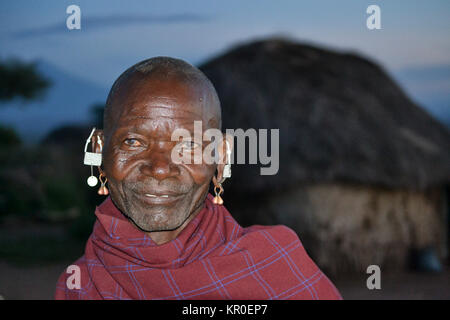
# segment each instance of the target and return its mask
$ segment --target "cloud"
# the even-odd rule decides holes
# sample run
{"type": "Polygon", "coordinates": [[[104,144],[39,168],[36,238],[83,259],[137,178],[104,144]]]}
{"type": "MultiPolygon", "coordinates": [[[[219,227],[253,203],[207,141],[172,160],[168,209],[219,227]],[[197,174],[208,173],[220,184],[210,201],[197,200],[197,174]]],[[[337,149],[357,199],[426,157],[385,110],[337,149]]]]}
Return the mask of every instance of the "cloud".
{"type": "MultiPolygon", "coordinates": [[[[99,17],[85,17],[81,16],[81,30],[86,31],[92,31],[110,27],[118,27],[141,24],[140,25],[164,24],[187,23],[201,23],[209,21],[210,17],[194,14],[186,14],[160,15],[114,15],[99,17]]],[[[53,24],[47,26],[23,30],[13,33],[13,38],[29,38],[39,36],[45,36],[49,35],[62,34],[69,31],[66,26],[66,20],[62,22],[53,24]]]]}

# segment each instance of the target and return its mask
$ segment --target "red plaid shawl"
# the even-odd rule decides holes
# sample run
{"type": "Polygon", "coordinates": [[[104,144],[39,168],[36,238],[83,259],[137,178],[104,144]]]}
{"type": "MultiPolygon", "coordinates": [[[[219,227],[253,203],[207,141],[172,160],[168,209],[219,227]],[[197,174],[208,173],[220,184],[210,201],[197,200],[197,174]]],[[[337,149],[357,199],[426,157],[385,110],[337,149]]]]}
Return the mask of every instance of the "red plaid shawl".
{"type": "Polygon", "coordinates": [[[109,197],[96,209],[97,220],[92,234],[88,240],[84,255],[74,264],[80,267],[81,289],[67,289],[66,280],[71,274],[65,272],[60,276],[55,293],[55,299],[341,299],[340,293],[308,256],[295,232],[285,226],[252,226],[244,229],[235,221],[225,207],[213,204],[209,193],[204,207],[198,214],[174,240],[161,245],[156,245],[149,236],[135,228],[120,212],[109,197]]]}

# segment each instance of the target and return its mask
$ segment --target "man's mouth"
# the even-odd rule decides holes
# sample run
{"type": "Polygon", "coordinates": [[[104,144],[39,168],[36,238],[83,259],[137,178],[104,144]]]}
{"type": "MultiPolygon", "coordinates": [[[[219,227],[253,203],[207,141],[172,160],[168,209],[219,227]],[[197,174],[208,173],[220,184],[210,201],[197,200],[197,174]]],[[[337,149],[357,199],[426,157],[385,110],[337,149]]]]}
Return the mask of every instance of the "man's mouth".
{"type": "Polygon", "coordinates": [[[154,192],[150,193],[136,193],[137,196],[144,202],[151,205],[169,205],[181,199],[185,194],[181,193],[163,192],[154,192]]]}
{"type": "Polygon", "coordinates": [[[150,194],[146,193],[145,196],[149,197],[153,197],[153,198],[157,197],[168,198],[169,196],[170,195],[164,194],[160,195],[160,196],[152,194],[150,194]]]}

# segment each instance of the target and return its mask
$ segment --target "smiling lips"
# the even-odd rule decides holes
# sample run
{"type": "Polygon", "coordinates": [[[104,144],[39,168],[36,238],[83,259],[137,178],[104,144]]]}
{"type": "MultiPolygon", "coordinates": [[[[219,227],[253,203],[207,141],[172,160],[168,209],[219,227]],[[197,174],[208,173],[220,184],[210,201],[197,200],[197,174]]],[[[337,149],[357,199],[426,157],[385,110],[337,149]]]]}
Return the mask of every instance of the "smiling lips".
{"type": "Polygon", "coordinates": [[[158,196],[159,195],[149,194],[148,193],[144,195],[147,197],[154,197],[152,198],[158,197],[167,198],[170,196],[166,194],[165,194],[158,196]]]}
{"type": "Polygon", "coordinates": [[[157,204],[161,205],[166,204],[170,204],[174,202],[179,200],[180,198],[184,196],[184,194],[172,193],[160,192],[162,193],[137,193],[137,194],[142,201],[149,204],[153,205],[157,204]]]}

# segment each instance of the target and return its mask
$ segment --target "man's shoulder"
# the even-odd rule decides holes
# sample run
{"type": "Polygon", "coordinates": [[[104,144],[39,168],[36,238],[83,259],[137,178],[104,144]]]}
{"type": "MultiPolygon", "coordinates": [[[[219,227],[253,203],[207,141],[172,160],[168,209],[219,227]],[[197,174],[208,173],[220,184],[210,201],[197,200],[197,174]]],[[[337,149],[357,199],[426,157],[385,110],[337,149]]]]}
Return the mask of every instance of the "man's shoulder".
{"type": "Polygon", "coordinates": [[[300,239],[296,232],[292,229],[284,225],[263,226],[259,225],[255,225],[244,229],[247,233],[252,235],[251,241],[247,241],[241,248],[247,250],[253,254],[255,264],[270,265],[278,260],[277,270],[282,270],[283,277],[279,278],[272,272],[271,277],[277,278],[279,282],[286,281],[286,277],[290,277],[292,283],[301,282],[297,284],[298,290],[298,294],[290,294],[285,297],[291,299],[298,299],[303,298],[301,291],[306,288],[313,286],[313,289],[304,290],[304,292],[314,293],[311,297],[307,294],[307,298],[318,299],[342,299],[338,291],[332,283],[309,256],[300,239]],[[308,286],[303,285],[308,282],[308,286]]]}
{"type": "Polygon", "coordinates": [[[254,225],[244,228],[243,234],[252,234],[262,236],[266,238],[273,238],[274,240],[281,241],[279,240],[292,242],[293,241],[299,241],[301,244],[299,237],[295,231],[289,227],[285,225],[254,225]]]}
{"type": "Polygon", "coordinates": [[[236,249],[253,251],[270,252],[276,252],[286,250],[291,251],[303,246],[296,232],[290,228],[284,225],[253,225],[242,229],[243,231],[240,236],[231,241],[237,241],[235,247],[236,249]]]}

